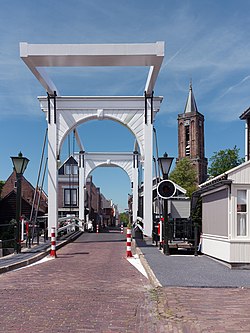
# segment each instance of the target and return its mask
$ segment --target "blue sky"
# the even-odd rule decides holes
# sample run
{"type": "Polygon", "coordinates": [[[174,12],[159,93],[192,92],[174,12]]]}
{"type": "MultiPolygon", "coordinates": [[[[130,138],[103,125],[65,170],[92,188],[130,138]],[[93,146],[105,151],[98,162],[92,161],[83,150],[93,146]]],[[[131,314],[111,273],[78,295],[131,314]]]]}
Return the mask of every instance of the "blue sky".
{"type": "MultiPolygon", "coordinates": [[[[240,154],[244,157],[244,123],[238,116],[250,106],[250,41],[249,22],[250,2],[246,0],[158,0],[154,2],[145,0],[34,0],[0,0],[1,7],[0,16],[0,142],[1,148],[0,171],[0,179],[5,180],[13,170],[10,156],[15,155],[20,151],[31,160],[24,175],[34,186],[36,182],[46,122],[36,97],[47,93],[19,57],[19,42],[24,41],[30,43],[137,43],[165,41],[165,59],[155,87],[155,95],[164,96],[164,101],[155,123],[160,154],[165,152],[177,158],[177,115],[184,111],[191,77],[198,109],[205,117],[205,143],[206,155],[208,159],[218,150],[232,148],[235,144],[240,150],[240,154]]],[[[123,71],[119,69],[91,68],[80,71],[76,69],[56,69],[50,68],[49,72],[55,82],[59,82],[59,89],[62,95],[142,95],[145,82],[145,70],[139,68],[123,71]]],[[[120,125],[107,121],[93,121],[80,126],[79,133],[87,151],[133,151],[134,139],[128,131],[120,125]]],[[[127,206],[127,195],[130,191],[130,183],[126,174],[120,169],[106,168],[98,168],[93,173],[94,181],[107,198],[112,198],[122,211],[127,206]]],[[[68,152],[68,142],[65,142],[64,159],[68,152]]]]}

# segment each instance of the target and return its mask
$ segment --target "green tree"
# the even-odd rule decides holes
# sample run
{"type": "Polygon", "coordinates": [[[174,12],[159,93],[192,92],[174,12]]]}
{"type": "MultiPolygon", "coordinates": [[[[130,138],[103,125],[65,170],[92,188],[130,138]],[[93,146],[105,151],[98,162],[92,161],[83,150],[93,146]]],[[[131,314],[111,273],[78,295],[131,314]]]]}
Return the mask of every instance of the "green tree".
{"type": "Polygon", "coordinates": [[[240,148],[239,150],[235,145],[233,149],[231,149],[221,150],[217,152],[214,152],[213,156],[210,159],[211,164],[208,170],[209,175],[214,177],[218,175],[222,174],[228,170],[237,166],[244,162],[244,158],[240,158],[239,153],[240,148]]]}
{"type": "Polygon", "coordinates": [[[124,212],[120,213],[120,223],[124,225],[125,226],[127,225],[129,221],[129,217],[128,213],[124,212]]]}
{"type": "Polygon", "coordinates": [[[196,170],[189,158],[184,158],[180,160],[179,160],[175,168],[170,174],[169,179],[176,183],[178,185],[186,189],[188,198],[189,196],[190,198],[192,194],[197,188],[197,174],[196,170]]]}
{"type": "Polygon", "coordinates": [[[199,197],[196,202],[195,206],[191,212],[191,217],[193,222],[198,224],[201,228],[202,224],[202,199],[203,198],[199,197]]]}

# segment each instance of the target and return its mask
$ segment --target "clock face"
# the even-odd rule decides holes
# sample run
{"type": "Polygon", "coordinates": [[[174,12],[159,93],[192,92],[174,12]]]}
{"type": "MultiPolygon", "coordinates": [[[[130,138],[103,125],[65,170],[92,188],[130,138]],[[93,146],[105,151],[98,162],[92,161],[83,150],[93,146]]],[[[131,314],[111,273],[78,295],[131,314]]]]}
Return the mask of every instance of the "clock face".
{"type": "Polygon", "coordinates": [[[190,124],[190,120],[185,120],[184,122],[184,126],[189,126],[190,124]]]}

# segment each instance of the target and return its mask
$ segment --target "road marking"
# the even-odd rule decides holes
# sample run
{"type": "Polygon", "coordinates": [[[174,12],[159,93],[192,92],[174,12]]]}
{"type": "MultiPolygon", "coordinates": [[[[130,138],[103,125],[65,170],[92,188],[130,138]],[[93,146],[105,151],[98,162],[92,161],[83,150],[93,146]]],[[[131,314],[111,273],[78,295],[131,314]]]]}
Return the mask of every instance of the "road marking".
{"type": "Polygon", "coordinates": [[[132,257],[125,258],[133,265],[133,266],[147,278],[148,278],[148,276],[145,269],[144,268],[140,260],[138,255],[137,254],[132,257]]]}

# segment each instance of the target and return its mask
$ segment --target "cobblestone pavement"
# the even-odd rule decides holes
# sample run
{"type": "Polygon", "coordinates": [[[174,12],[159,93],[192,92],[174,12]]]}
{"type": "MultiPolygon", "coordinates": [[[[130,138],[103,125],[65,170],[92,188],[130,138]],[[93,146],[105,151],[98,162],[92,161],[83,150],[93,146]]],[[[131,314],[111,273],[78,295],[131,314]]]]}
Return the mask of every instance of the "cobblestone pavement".
{"type": "Polygon", "coordinates": [[[157,311],[162,321],[165,321],[166,332],[201,333],[213,332],[214,333],[225,333],[250,332],[250,289],[246,288],[169,288],[164,287],[155,289],[158,307],[157,311]]]}
{"type": "Polygon", "coordinates": [[[1,300],[0,323],[0,332],[8,333],[65,332],[82,332],[121,333],[125,332],[142,333],[165,333],[250,332],[250,312],[249,308],[250,294],[250,289],[244,288],[205,288],[151,287],[147,279],[126,260],[126,244],[124,236],[117,233],[102,233],[98,234],[84,234],[74,242],[69,244],[58,251],[58,258],[48,261],[44,263],[4,274],[0,275],[0,294],[1,300]]]}

